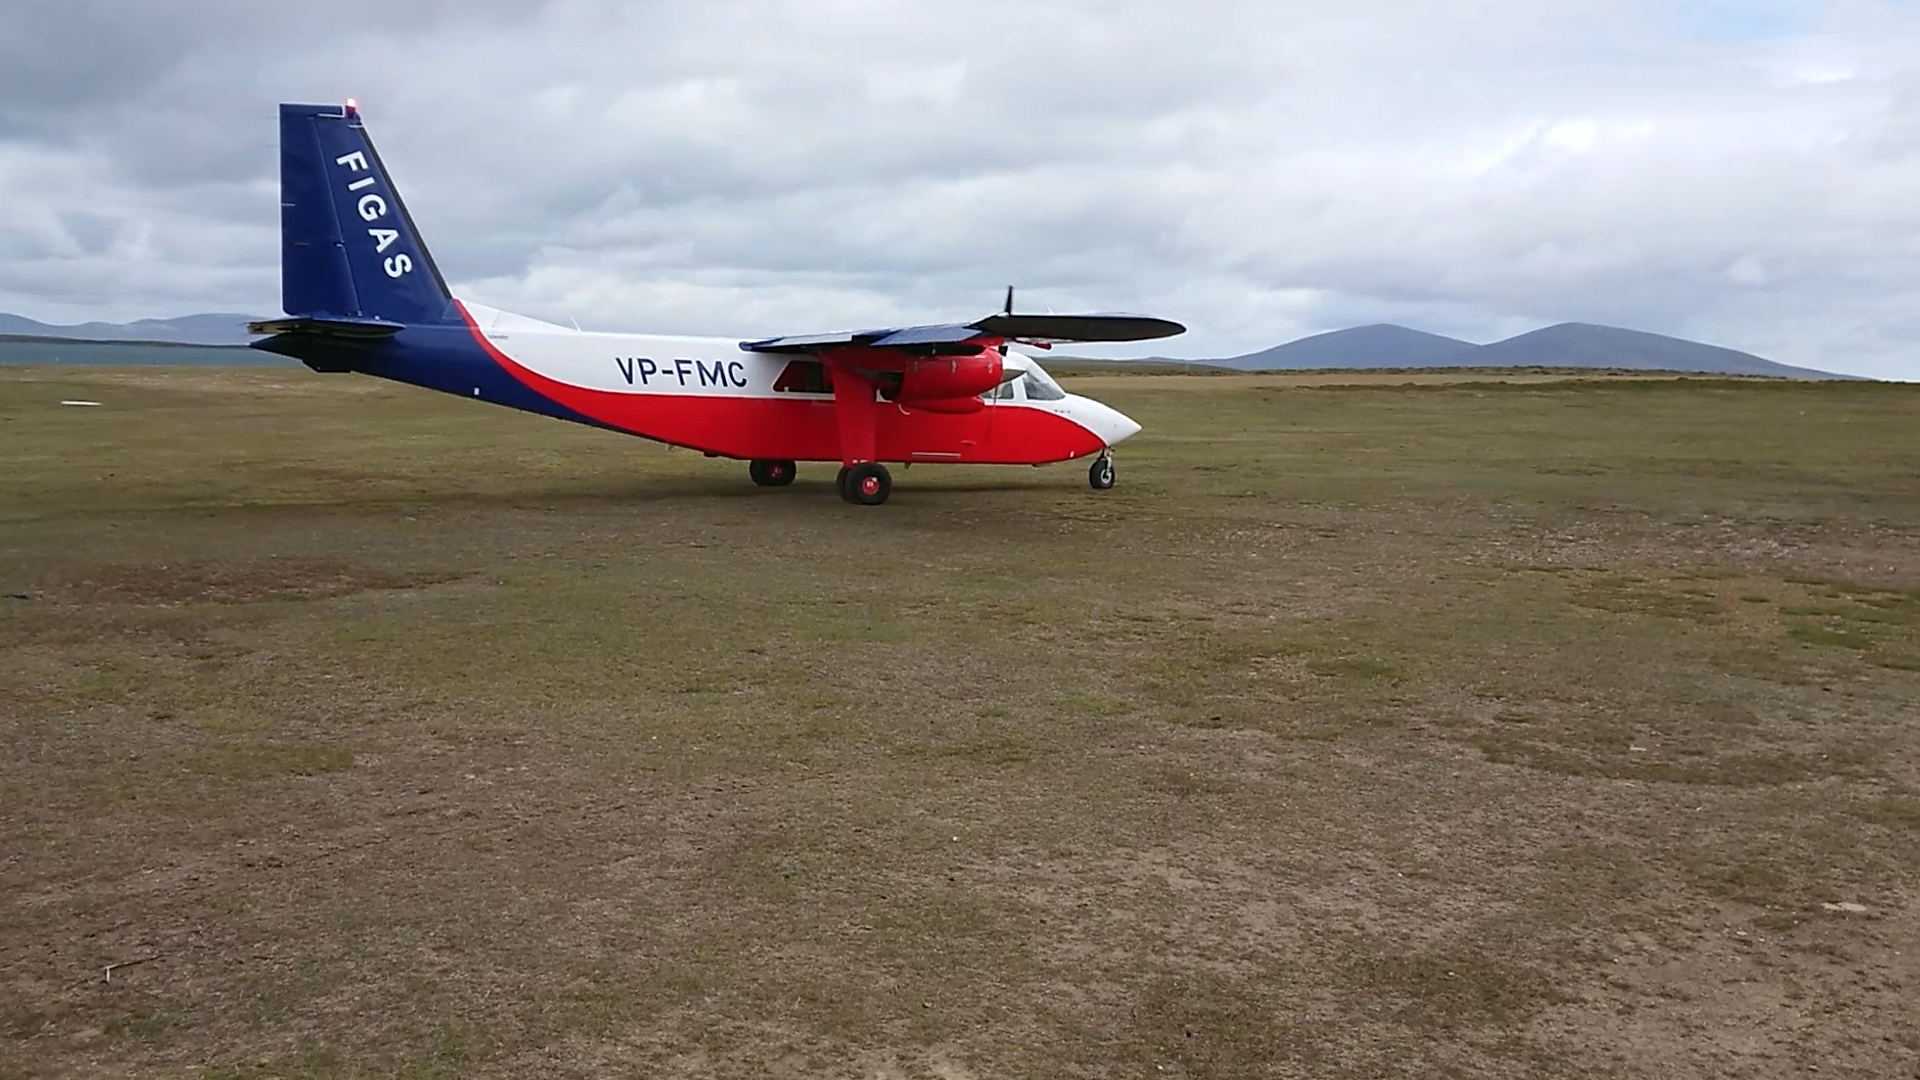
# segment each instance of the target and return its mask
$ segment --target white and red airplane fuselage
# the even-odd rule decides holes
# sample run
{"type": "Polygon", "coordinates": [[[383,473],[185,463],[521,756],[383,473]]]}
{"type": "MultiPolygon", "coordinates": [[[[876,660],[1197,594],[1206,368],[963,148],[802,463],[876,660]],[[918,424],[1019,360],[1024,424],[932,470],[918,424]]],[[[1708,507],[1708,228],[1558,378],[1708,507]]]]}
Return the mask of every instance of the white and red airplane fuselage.
{"type": "Polygon", "coordinates": [[[1141,428],[1106,404],[1063,392],[1032,358],[1009,347],[1022,342],[1141,340],[1181,332],[1177,323],[1131,315],[1015,315],[1010,308],[972,323],[892,328],[756,341],[586,332],[500,311],[451,296],[350,103],[346,106],[281,106],[283,305],[290,318],[255,324],[255,347],[299,359],[318,370],[360,372],[751,462],[752,479],[769,487],[791,483],[798,461],[840,461],[840,493],[853,503],[883,503],[892,487],[886,463],[1042,464],[1098,455],[1088,477],[1096,489],[1113,484],[1111,448],[1141,428]]]}
{"type": "MultiPolygon", "coordinates": [[[[584,332],[457,300],[476,341],[503,370],[540,395],[607,426],[659,441],[731,458],[825,462],[845,460],[831,373],[838,365],[949,366],[950,357],[876,356],[864,349],[844,359],[829,352],[818,359],[748,351],[729,339],[584,332]]],[[[1032,358],[1010,350],[1004,358],[983,356],[975,361],[989,383],[970,392],[925,399],[933,408],[878,395],[873,408],[874,444],[864,459],[898,463],[1045,464],[1097,454],[1141,430],[1139,425],[1109,405],[1061,391],[1032,358]]]]}

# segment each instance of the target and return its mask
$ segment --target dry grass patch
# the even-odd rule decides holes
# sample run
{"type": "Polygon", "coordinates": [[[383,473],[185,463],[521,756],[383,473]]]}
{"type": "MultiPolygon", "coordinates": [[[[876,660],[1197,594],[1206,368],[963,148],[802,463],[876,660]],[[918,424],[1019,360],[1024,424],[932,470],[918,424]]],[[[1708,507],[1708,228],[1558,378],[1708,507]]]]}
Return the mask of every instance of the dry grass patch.
{"type": "Polygon", "coordinates": [[[1895,1075],[1907,1068],[1920,898],[1915,590],[1920,588],[1920,442],[1909,388],[1661,381],[1346,387],[1283,378],[1101,381],[1147,429],[1123,448],[1121,486],[1092,494],[1077,470],[912,469],[879,511],[846,507],[814,466],[789,490],[756,490],[733,464],[350,377],[238,372],[128,375],[0,372],[0,547],[8,556],[0,615],[0,809],[14,841],[1,862],[0,1075],[212,1077],[831,1076],[1476,1076],[1895,1075]],[[50,394],[110,400],[109,424],[44,405],[50,394]]]}
{"type": "Polygon", "coordinates": [[[252,781],[275,776],[313,777],[352,768],[355,758],[351,752],[338,746],[314,743],[261,742],[257,743],[222,743],[189,756],[185,764],[190,771],[218,779],[238,781],[252,781]]]}
{"type": "Polygon", "coordinates": [[[232,604],[329,599],[377,589],[406,589],[458,580],[463,574],[440,572],[404,572],[358,565],[335,557],[288,555],[237,566],[203,562],[172,564],[110,564],[92,567],[60,584],[59,591],[77,601],[167,606],[199,603],[232,604]]]}

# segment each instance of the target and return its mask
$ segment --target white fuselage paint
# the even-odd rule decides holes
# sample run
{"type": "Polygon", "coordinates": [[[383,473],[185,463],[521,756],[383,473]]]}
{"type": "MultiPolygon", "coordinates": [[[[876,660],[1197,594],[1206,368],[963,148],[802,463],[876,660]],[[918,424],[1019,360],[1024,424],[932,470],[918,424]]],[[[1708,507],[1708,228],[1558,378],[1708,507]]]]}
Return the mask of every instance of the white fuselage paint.
{"type": "MultiPolygon", "coordinates": [[[[478,304],[460,301],[487,342],[518,363],[543,376],[573,386],[605,392],[675,396],[704,396],[831,400],[832,393],[816,394],[773,390],[773,385],[795,356],[749,352],[740,348],[736,341],[720,338],[587,332],[509,313],[478,304]]],[[[1138,423],[1099,401],[1071,394],[1057,400],[1029,401],[1022,396],[989,402],[991,407],[1036,408],[1063,417],[1094,433],[1109,447],[1140,431],[1138,423]]],[[[1009,380],[1040,364],[1030,356],[1010,350],[1005,359],[1009,380]]]]}

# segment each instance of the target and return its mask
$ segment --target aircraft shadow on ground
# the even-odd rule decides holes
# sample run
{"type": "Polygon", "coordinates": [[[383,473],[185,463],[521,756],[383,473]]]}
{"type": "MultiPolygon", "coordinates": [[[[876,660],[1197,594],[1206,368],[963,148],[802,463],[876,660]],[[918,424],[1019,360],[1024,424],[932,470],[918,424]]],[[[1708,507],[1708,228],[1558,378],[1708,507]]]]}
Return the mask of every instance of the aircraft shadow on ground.
{"type": "MultiPolygon", "coordinates": [[[[588,505],[714,500],[730,503],[788,500],[810,505],[822,500],[838,501],[832,479],[804,477],[785,488],[762,488],[743,480],[690,475],[637,477],[622,483],[592,486],[546,483],[483,491],[416,491],[400,500],[447,504],[502,505],[549,504],[588,505]]],[[[899,500],[909,504],[924,496],[947,496],[1051,491],[1053,486],[985,478],[958,478],[945,480],[901,479],[897,475],[890,505],[899,500]]],[[[342,505],[394,501],[387,496],[355,496],[321,501],[342,505]]],[[[1078,485],[1057,490],[1080,490],[1078,485]]]]}

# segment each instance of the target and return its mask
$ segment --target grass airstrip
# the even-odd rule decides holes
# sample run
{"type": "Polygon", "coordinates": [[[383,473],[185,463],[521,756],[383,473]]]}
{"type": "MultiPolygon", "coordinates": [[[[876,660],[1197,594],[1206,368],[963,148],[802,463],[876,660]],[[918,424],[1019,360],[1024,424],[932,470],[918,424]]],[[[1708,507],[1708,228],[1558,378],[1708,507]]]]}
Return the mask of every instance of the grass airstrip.
{"type": "Polygon", "coordinates": [[[1111,492],[1088,491],[1083,467],[908,470],[884,508],[843,505],[822,465],[785,491],[752,488],[741,465],[368,380],[288,369],[14,369],[0,374],[0,1076],[244,1078],[693,1076],[892,1077],[1857,1076],[1913,1075],[1920,1041],[1920,387],[1633,378],[1086,376],[1070,382],[1141,419],[1111,492]]]}

